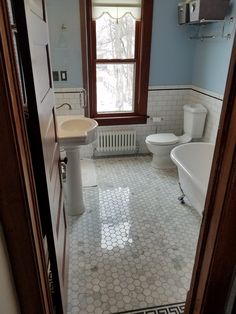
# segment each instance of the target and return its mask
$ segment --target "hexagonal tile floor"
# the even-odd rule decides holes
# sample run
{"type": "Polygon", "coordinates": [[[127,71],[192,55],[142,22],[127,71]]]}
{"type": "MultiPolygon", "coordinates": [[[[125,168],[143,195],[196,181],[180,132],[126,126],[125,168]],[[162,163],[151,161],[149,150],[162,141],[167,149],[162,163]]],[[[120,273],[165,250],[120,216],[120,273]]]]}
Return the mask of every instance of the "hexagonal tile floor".
{"type": "Polygon", "coordinates": [[[98,181],[98,187],[84,188],[84,196],[86,211],[81,217],[70,217],[69,222],[69,275],[68,298],[68,313],[79,314],[93,313],[98,314],[109,314],[146,308],[185,301],[187,291],[189,287],[201,219],[195,210],[187,203],[183,205],[179,203],[177,199],[180,194],[176,169],[162,171],[151,168],[149,155],[139,157],[124,157],[99,159],[95,161],[98,181]]]}

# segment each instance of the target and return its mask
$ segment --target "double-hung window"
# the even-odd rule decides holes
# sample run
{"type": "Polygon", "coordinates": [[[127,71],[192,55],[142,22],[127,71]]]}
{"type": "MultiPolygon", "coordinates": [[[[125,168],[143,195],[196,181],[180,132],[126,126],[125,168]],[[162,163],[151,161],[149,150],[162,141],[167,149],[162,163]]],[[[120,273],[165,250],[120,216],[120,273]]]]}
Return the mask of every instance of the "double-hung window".
{"type": "Polygon", "coordinates": [[[87,7],[89,62],[89,74],[90,110],[90,116],[96,119],[100,125],[135,123],[145,123],[147,116],[147,100],[149,69],[152,15],[152,0],[89,0],[87,7]]]}

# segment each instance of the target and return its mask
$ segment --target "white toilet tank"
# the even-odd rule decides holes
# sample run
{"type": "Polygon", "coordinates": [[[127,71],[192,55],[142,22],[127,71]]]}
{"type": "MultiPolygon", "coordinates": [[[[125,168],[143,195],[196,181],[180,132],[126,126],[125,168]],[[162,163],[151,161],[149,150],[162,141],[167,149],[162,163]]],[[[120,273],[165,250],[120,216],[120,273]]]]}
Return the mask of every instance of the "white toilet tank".
{"type": "Polygon", "coordinates": [[[202,137],[207,113],[207,110],[203,105],[199,104],[191,104],[187,105],[184,105],[184,133],[188,134],[189,135],[194,139],[200,138],[202,137]]]}

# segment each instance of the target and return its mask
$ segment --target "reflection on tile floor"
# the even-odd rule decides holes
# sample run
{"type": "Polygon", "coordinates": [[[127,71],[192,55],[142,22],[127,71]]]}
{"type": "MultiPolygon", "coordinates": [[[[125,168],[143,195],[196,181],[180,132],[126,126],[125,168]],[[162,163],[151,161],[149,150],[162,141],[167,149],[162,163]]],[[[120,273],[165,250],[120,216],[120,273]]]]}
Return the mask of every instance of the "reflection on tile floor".
{"type": "Polygon", "coordinates": [[[142,157],[125,157],[100,159],[95,161],[97,172],[98,186],[84,189],[86,212],[80,217],[73,217],[69,218],[70,246],[69,279],[68,296],[68,313],[78,314],[99,313],[108,314],[185,301],[187,291],[189,287],[200,223],[200,218],[196,211],[187,204],[182,206],[177,200],[179,193],[177,174],[176,170],[163,171],[151,169],[149,156],[142,157]]]}

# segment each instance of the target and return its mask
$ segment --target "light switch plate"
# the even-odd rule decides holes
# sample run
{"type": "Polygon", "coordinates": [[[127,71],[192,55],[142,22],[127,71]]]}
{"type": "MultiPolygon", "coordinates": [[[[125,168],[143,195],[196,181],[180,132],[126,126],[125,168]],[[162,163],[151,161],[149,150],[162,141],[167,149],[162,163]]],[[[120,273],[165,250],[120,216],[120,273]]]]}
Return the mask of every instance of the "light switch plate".
{"type": "Polygon", "coordinates": [[[67,71],[60,71],[61,81],[67,81],[67,71]]]}
{"type": "Polygon", "coordinates": [[[53,76],[53,81],[59,81],[59,72],[58,71],[54,71],[52,72],[53,76]]]}

